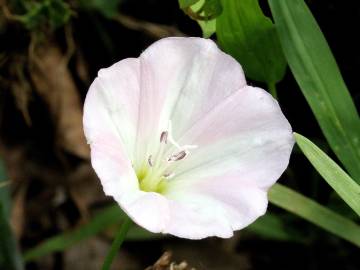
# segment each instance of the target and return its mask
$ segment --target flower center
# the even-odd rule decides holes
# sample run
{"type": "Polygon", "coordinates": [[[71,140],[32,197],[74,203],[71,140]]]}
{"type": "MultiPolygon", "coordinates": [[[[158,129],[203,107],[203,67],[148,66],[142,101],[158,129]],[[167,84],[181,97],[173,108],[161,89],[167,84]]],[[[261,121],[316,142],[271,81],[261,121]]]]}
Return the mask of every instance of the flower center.
{"type": "Polygon", "coordinates": [[[137,171],[137,175],[140,187],[140,189],[147,192],[151,192],[164,193],[166,189],[168,182],[177,174],[172,170],[171,165],[175,163],[185,159],[190,153],[190,149],[198,147],[194,145],[187,145],[181,146],[177,143],[176,143],[171,134],[171,124],[169,124],[169,130],[161,132],[159,142],[159,146],[157,152],[148,156],[146,164],[142,169],[137,171]],[[175,149],[170,155],[168,150],[167,152],[168,146],[169,146],[175,149]]]}

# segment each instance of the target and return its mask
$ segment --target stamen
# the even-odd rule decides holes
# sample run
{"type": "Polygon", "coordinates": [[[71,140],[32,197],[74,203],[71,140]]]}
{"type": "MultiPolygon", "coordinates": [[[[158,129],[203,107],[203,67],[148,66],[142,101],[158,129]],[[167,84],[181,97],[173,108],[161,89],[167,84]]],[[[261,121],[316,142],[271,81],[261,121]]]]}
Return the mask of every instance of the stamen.
{"type": "Polygon", "coordinates": [[[163,142],[166,144],[167,144],[168,134],[168,132],[167,131],[163,131],[160,136],[160,143],[164,143],[163,142]]]}
{"type": "Polygon", "coordinates": [[[168,158],[168,162],[172,162],[181,160],[185,158],[187,156],[188,152],[183,150],[184,151],[181,151],[177,153],[173,154],[168,158]]]}
{"type": "Polygon", "coordinates": [[[180,146],[172,137],[171,122],[169,122],[168,130],[162,131],[159,139],[160,143],[157,147],[156,151],[149,155],[147,161],[149,166],[148,168],[144,168],[144,172],[138,173],[138,177],[140,185],[140,189],[144,191],[149,191],[162,192],[167,181],[175,177],[176,173],[171,172],[175,169],[171,163],[182,160],[187,157],[190,153],[191,149],[197,148],[197,145],[184,145],[180,146]]]}
{"type": "Polygon", "coordinates": [[[151,154],[148,158],[148,163],[150,167],[153,167],[152,156],[151,154]]]}
{"type": "Polygon", "coordinates": [[[173,173],[164,173],[163,176],[167,179],[169,179],[175,176],[175,174],[173,173]]]}

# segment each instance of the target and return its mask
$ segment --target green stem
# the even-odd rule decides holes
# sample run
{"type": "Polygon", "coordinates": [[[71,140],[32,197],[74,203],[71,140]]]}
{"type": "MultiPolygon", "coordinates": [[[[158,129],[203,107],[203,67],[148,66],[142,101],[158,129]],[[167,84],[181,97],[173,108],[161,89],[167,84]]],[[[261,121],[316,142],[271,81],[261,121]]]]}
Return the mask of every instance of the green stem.
{"type": "Polygon", "coordinates": [[[268,83],[268,87],[271,94],[275,99],[278,99],[277,94],[276,84],[274,83],[268,83]]]}
{"type": "Polygon", "coordinates": [[[109,252],[103,264],[102,269],[103,270],[109,270],[111,266],[112,262],[121,246],[132,223],[131,219],[128,216],[123,222],[113,242],[109,252]]]}

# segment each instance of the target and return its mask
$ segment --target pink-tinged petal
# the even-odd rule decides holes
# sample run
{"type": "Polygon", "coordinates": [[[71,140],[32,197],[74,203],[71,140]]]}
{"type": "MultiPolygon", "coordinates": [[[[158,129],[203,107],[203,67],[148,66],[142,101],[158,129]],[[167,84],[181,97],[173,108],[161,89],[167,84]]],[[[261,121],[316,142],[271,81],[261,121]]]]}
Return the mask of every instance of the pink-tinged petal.
{"type": "Polygon", "coordinates": [[[121,198],[125,195],[137,191],[139,187],[138,181],[130,161],[124,153],[120,143],[118,142],[118,138],[114,137],[104,137],[91,144],[91,162],[93,167],[101,181],[105,194],[109,196],[113,196],[116,200],[121,201],[121,198]]]}
{"type": "Polygon", "coordinates": [[[219,50],[213,41],[199,38],[165,38],[155,43],[145,50],[140,57],[141,67],[141,85],[138,138],[138,157],[144,156],[144,146],[146,155],[153,152],[152,146],[156,144],[162,131],[167,130],[169,121],[172,121],[173,134],[176,138],[196,121],[213,108],[220,101],[246,85],[244,74],[241,67],[233,58],[219,50]]]}
{"type": "Polygon", "coordinates": [[[84,107],[84,126],[86,136],[91,146],[92,164],[102,182],[105,193],[114,197],[121,207],[136,223],[152,232],[162,232],[193,239],[199,239],[209,236],[230,237],[234,230],[244,228],[267,210],[267,190],[280,176],[288,165],[290,153],[294,143],[291,128],[274,99],[262,89],[247,86],[241,66],[231,57],[221,52],[212,41],[198,38],[165,38],[149,47],[138,59],[127,59],[101,71],[90,88],[84,107]],[[190,152],[185,158],[174,151],[176,145],[198,145],[195,149],[187,148],[190,152]],[[161,186],[161,194],[139,190],[139,180],[144,190],[157,190],[158,180],[167,181],[167,185],[161,186]],[[167,130],[171,144],[160,143],[160,135],[167,130]],[[168,130],[171,121],[173,130],[168,130]],[[141,176],[138,181],[135,171],[141,176]],[[176,157],[169,161],[168,156],[176,157]]]}
{"type": "MultiPolygon", "coordinates": [[[[195,185],[188,189],[184,188],[168,194],[170,205],[170,219],[177,222],[169,222],[164,232],[180,237],[192,239],[199,239],[211,236],[215,236],[223,238],[228,238],[233,235],[233,231],[241,229],[249,225],[259,217],[265,213],[267,206],[267,196],[266,191],[253,187],[243,187],[239,190],[232,187],[219,186],[217,182],[217,184],[203,186],[199,184],[195,185]]],[[[210,181],[219,182],[215,179],[207,179],[210,181]]]]}
{"type": "Polygon", "coordinates": [[[138,59],[128,58],[117,63],[108,68],[99,70],[98,76],[91,85],[86,97],[84,108],[84,115],[83,119],[85,135],[89,143],[95,142],[102,139],[103,136],[113,135],[118,138],[123,147],[127,158],[134,159],[133,155],[135,147],[137,127],[138,110],[139,104],[140,67],[138,59]]]}
{"type": "Polygon", "coordinates": [[[91,149],[91,157],[92,165],[100,179],[106,194],[119,198],[124,194],[134,190],[138,189],[138,181],[132,166],[132,162],[135,144],[136,129],[139,92],[139,63],[138,59],[125,59],[108,68],[100,70],[98,76],[90,87],[85,101],[83,122],[85,134],[91,149]]]}
{"type": "Polygon", "coordinates": [[[155,233],[159,233],[163,232],[169,222],[170,222],[169,217],[169,201],[165,197],[158,193],[150,192],[137,191],[135,192],[129,193],[118,201],[123,210],[125,211],[132,220],[140,226],[150,231],[155,233]]]}
{"type": "Polygon", "coordinates": [[[194,125],[184,136],[182,140],[190,144],[195,144],[199,147],[192,150],[189,156],[180,162],[173,163],[172,168],[177,174],[174,178],[170,179],[165,196],[175,202],[178,215],[170,211],[179,222],[169,225],[166,231],[172,234],[189,238],[199,238],[207,236],[231,237],[230,231],[243,228],[265,213],[267,205],[267,190],[281,175],[288,165],[290,155],[294,142],[291,127],[281,111],[277,103],[268,93],[261,89],[248,86],[237,92],[216,107],[205,117],[194,125]],[[180,215],[185,216],[184,220],[179,219],[180,215]]]}
{"type": "Polygon", "coordinates": [[[196,149],[192,150],[189,156],[180,162],[174,163],[172,169],[177,172],[176,178],[171,182],[181,182],[191,178],[199,179],[227,174],[232,175],[238,175],[240,186],[242,181],[250,182],[261,188],[268,188],[279,178],[288,165],[291,151],[294,144],[294,140],[291,127],[282,112],[276,100],[263,89],[247,86],[236,92],[221,103],[199,121],[179,140],[181,144],[199,145],[196,149]]]}

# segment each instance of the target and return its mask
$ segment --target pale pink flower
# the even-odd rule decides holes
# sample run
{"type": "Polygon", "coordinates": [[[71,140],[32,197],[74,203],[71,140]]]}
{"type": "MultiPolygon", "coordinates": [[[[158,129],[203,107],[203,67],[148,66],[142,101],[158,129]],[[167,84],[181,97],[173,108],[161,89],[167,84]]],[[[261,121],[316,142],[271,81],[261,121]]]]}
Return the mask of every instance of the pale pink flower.
{"type": "Polygon", "coordinates": [[[154,233],[166,233],[185,238],[198,239],[210,236],[231,237],[234,231],[244,228],[265,213],[268,204],[267,191],[276,181],[287,167],[294,142],[291,127],[282,113],[278,103],[265,90],[247,85],[242,68],[232,57],[220,51],[212,40],[198,38],[165,38],[155,43],[143,52],[139,58],[128,58],[117,63],[108,68],[100,70],[87,95],[84,110],[84,129],[91,151],[92,164],[101,181],[105,194],[113,197],[124,211],[139,225],[154,233]]]}

